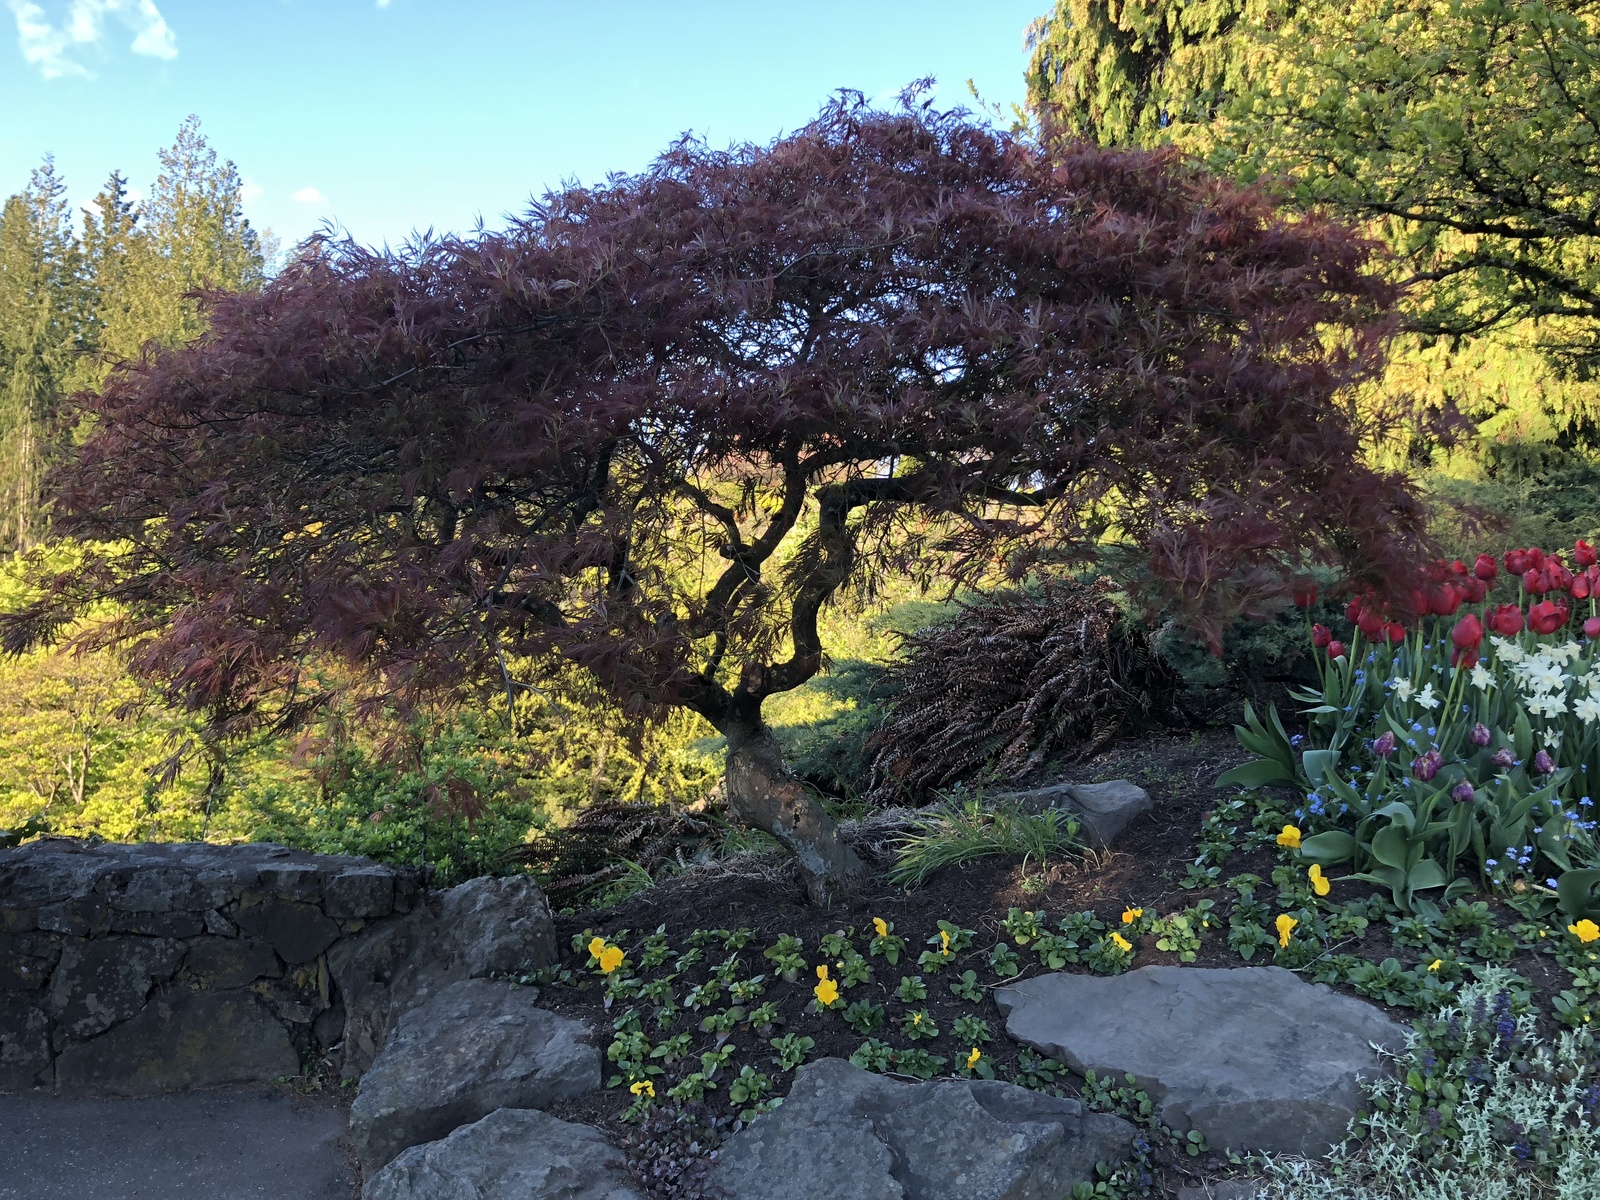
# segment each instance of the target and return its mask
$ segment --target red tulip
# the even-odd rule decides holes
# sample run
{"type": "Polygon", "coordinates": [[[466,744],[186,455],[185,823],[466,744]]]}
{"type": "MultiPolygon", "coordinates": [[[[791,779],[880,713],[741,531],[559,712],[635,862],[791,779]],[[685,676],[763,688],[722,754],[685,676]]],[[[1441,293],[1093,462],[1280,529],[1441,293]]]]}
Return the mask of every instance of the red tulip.
{"type": "Polygon", "coordinates": [[[1314,647],[1320,649],[1327,647],[1333,639],[1331,632],[1328,628],[1320,624],[1316,624],[1312,626],[1311,641],[1314,647]]]}
{"type": "Polygon", "coordinates": [[[1504,604],[1496,607],[1489,619],[1489,628],[1501,636],[1511,637],[1521,632],[1524,626],[1523,614],[1519,607],[1513,604],[1504,604]]]}
{"type": "Polygon", "coordinates": [[[1514,576],[1522,576],[1531,566],[1528,550],[1516,549],[1507,552],[1504,557],[1504,566],[1507,573],[1514,576]]]}
{"type": "Polygon", "coordinates": [[[1600,557],[1593,546],[1580,538],[1575,543],[1573,553],[1573,560],[1576,566],[1583,568],[1593,567],[1600,562],[1600,557]]]}
{"type": "Polygon", "coordinates": [[[1586,620],[1583,625],[1583,631],[1586,637],[1592,640],[1600,639],[1600,615],[1586,620]]]}
{"type": "Polygon", "coordinates": [[[1589,598],[1592,592],[1592,585],[1588,574],[1584,573],[1574,577],[1568,589],[1572,597],[1580,600],[1589,598]]]}
{"type": "Polygon", "coordinates": [[[1350,601],[1346,608],[1345,613],[1346,619],[1353,623],[1357,621],[1363,609],[1362,600],[1358,597],[1350,601]]]}
{"type": "Polygon", "coordinates": [[[1548,590],[1548,581],[1544,572],[1538,568],[1530,568],[1522,574],[1521,583],[1523,590],[1530,595],[1541,595],[1548,590]]]}
{"type": "Polygon", "coordinates": [[[1481,579],[1474,576],[1468,576],[1460,586],[1464,589],[1466,602],[1475,604],[1480,603],[1485,599],[1487,592],[1487,584],[1481,579]]]}
{"type": "Polygon", "coordinates": [[[1490,583],[1497,577],[1498,569],[1495,559],[1487,554],[1479,554],[1475,561],[1472,572],[1477,579],[1485,583],[1490,583]]]}
{"type": "Polygon", "coordinates": [[[1341,641],[1335,640],[1329,643],[1327,647],[1327,654],[1330,659],[1336,659],[1345,656],[1347,652],[1346,646],[1341,641]]]}
{"type": "Polygon", "coordinates": [[[1369,609],[1363,609],[1356,621],[1358,627],[1364,635],[1371,639],[1375,640],[1386,623],[1380,615],[1369,609]]]}
{"type": "Polygon", "coordinates": [[[1406,631],[1404,627],[1398,623],[1390,622],[1382,632],[1386,641],[1391,643],[1403,641],[1406,635],[1406,631]]]}
{"type": "Polygon", "coordinates": [[[1293,582],[1291,591],[1293,603],[1298,607],[1305,608],[1310,608],[1318,601],[1318,586],[1314,578],[1306,577],[1300,577],[1293,582]]]}
{"type": "Polygon", "coordinates": [[[1469,613],[1456,623],[1451,633],[1451,640],[1458,649],[1467,650],[1475,650],[1481,645],[1484,635],[1484,628],[1476,615],[1469,613]]]}
{"type": "Polygon", "coordinates": [[[1563,605],[1546,600],[1531,606],[1528,615],[1529,628],[1541,635],[1553,633],[1566,622],[1570,614],[1569,610],[1563,605]]]}
{"type": "Polygon", "coordinates": [[[1433,615],[1442,616],[1454,615],[1459,608],[1464,598],[1464,593],[1455,585],[1450,582],[1430,588],[1427,593],[1427,611],[1433,615]]]}

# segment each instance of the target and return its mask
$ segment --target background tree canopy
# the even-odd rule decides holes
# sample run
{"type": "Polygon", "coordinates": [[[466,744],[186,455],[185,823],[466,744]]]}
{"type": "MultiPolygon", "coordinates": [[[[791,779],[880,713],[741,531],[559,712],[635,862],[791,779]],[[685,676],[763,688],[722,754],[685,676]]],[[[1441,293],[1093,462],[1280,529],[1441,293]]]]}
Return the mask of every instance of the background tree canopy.
{"type": "MultiPolygon", "coordinates": [[[[1433,400],[1450,399],[1480,422],[1487,443],[1534,442],[1593,449],[1600,405],[1591,377],[1600,358],[1600,186],[1595,168],[1600,114],[1600,6],[1588,2],[1507,4],[1496,0],[1356,0],[1352,3],[1110,3],[1064,0],[1034,30],[1029,92],[1049,130],[1130,146],[1172,142],[1240,180],[1273,177],[1292,201],[1362,222],[1395,254],[1394,276],[1404,289],[1405,328],[1416,333],[1396,359],[1423,358],[1433,400]],[[1463,349],[1467,339],[1487,334],[1495,349],[1463,349]]],[[[1416,384],[1414,369],[1393,384],[1416,384]]]]}

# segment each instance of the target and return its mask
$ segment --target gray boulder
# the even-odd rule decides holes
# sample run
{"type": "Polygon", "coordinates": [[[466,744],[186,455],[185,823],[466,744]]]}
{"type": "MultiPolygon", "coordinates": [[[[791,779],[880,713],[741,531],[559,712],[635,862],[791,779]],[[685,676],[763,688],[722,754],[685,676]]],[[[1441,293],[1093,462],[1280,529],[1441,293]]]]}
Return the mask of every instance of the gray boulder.
{"type": "Polygon", "coordinates": [[[1061,809],[1078,817],[1081,835],[1086,845],[1097,850],[1107,848],[1133,820],[1153,808],[1153,800],[1145,790],[1124,779],[1094,784],[1062,783],[1041,788],[997,795],[993,799],[1017,805],[1023,812],[1040,813],[1050,809],[1061,809]]]}
{"type": "Polygon", "coordinates": [[[624,1168],[622,1154],[593,1127],[566,1122],[536,1110],[502,1108],[444,1138],[408,1148],[369,1180],[362,1192],[362,1200],[644,1200],[624,1168]]]}
{"type": "Polygon", "coordinates": [[[723,1147],[710,1181],[738,1200],[814,1200],[818,1196],[847,1196],[854,1200],[1058,1200],[1080,1181],[1093,1179],[1096,1162],[1116,1163],[1126,1158],[1135,1129],[1118,1118],[1085,1112],[1076,1101],[1051,1097],[999,1081],[898,1082],[864,1071],[840,1059],[822,1059],[799,1070],[787,1100],[734,1136],[723,1147]]]}
{"type": "Polygon", "coordinates": [[[199,992],[173,991],[156,997],[138,1015],[92,1041],[68,1045],[56,1060],[56,1083],[59,1094],[74,1096],[139,1096],[170,1090],[244,1082],[267,1082],[298,1073],[301,1063],[286,1030],[254,995],[245,991],[199,992]]]}
{"type": "Polygon", "coordinates": [[[1132,1074],[1155,1103],[1159,1119],[1176,1130],[1200,1129],[1214,1148],[1319,1155],[1341,1139],[1364,1102],[1359,1082],[1385,1069],[1374,1043],[1392,1051],[1404,1045],[1404,1030],[1374,1006],[1310,983],[1278,967],[1220,969],[1150,966],[1114,978],[1060,973],[1039,976],[994,992],[1010,1036],[1066,1063],[1075,1071],[1117,1076],[1132,1074]]]}
{"type": "Polygon", "coordinates": [[[517,974],[559,962],[553,917],[542,893],[531,877],[477,878],[441,893],[430,905],[420,906],[406,918],[373,926],[333,945],[328,961],[346,1010],[343,1074],[356,1077],[370,1066],[395,1017],[455,982],[497,974],[517,974]]]}
{"type": "Polygon", "coordinates": [[[490,980],[466,980],[452,984],[401,1015],[365,1077],[350,1113],[352,1138],[364,1172],[370,1175],[409,1147],[439,1138],[502,1107],[542,1109],[600,1086],[600,1054],[584,1025],[537,1007],[538,990],[490,980]]]}

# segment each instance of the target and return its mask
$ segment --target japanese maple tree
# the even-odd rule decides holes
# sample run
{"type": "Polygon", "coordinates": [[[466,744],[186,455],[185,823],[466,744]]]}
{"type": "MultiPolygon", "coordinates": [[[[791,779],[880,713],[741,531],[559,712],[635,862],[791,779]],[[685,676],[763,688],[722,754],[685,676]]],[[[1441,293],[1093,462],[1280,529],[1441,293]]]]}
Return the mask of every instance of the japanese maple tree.
{"type": "Polygon", "coordinates": [[[1334,222],[1277,212],[1268,199],[1201,174],[1168,155],[1080,146],[1047,151],[954,114],[911,103],[889,113],[843,97],[806,128],[771,145],[718,151],[685,140],[640,175],[549,196],[509,229],[380,253],[345,244],[318,244],[257,294],[211,296],[211,328],[198,342],[127,365],[90,398],[93,434],[53,482],[58,522],[112,548],[52,581],[44,599],[4,623],[11,650],[48,638],[97,597],[118,600],[123,617],[96,635],[134,646],[136,666],[229,736],[271,724],[290,728],[325,701],[306,666],[323,655],[351,664],[369,709],[528,683],[519,669],[580,665],[642,715],[678,704],[700,713],[728,738],[727,797],[736,816],[775,835],[796,854],[812,897],[825,902],[863,869],[822,809],[790,775],[760,712],[765,697],[801,684],[825,666],[817,614],[842,587],[934,564],[952,580],[1092,555],[1109,541],[1142,548],[1166,596],[1204,622],[1231,582],[1257,588],[1294,555],[1320,555],[1371,581],[1402,573],[1422,518],[1402,479],[1365,467],[1351,390],[1379,366],[1393,293],[1368,267],[1373,247],[1334,222]]]}

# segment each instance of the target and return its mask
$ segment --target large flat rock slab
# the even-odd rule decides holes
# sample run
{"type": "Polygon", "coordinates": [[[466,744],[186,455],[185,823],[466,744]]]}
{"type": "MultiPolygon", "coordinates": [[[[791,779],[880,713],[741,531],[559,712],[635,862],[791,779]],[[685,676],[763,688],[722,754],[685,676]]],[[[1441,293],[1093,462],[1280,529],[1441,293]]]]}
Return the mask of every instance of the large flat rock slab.
{"type": "Polygon", "coordinates": [[[369,1177],[409,1147],[444,1138],[460,1126],[475,1122],[499,1108],[542,1109],[600,1086],[602,1058],[585,1025],[537,1007],[538,990],[482,978],[453,983],[402,1015],[364,1078],[350,1115],[352,1137],[364,1172],[369,1177]]]}
{"type": "Polygon", "coordinates": [[[801,1069],[784,1104],[757,1119],[723,1145],[710,1182],[738,1200],[814,1200],[822,1196],[869,1200],[1058,1200],[1080,1181],[1094,1179],[1096,1162],[1113,1164],[1126,1158],[1135,1129],[1119,1118],[1086,1112],[1076,1101],[1052,1097],[998,1081],[897,1082],[862,1070],[840,1059],[822,1059],[801,1069]]]}
{"type": "Polygon", "coordinates": [[[359,1185],[358,1173],[344,1146],[345,1108],[334,1097],[296,1097],[280,1087],[218,1090],[134,1100],[58,1098],[42,1091],[0,1097],[0,1200],[355,1200],[359,1185]]]}
{"type": "Polygon", "coordinates": [[[645,1200],[627,1172],[621,1152],[593,1127],[566,1122],[537,1110],[499,1109],[478,1121],[458,1129],[443,1139],[408,1148],[368,1181],[361,1200],[567,1200],[645,1200]]]}
{"type": "Polygon", "coordinates": [[[1393,1051],[1404,1046],[1405,1030],[1371,1004],[1339,994],[1278,967],[1219,969],[1151,966],[1113,977],[1058,973],[1039,976],[994,992],[1010,1036],[1068,1064],[1073,1070],[1118,1078],[1131,1073],[1156,1104],[1161,1121],[1180,1131],[1199,1129],[1214,1148],[1321,1155],[1344,1137],[1348,1123],[1364,1106],[1360,1082],[1385,1070],[1374,1043],[1393,1051]]]}

